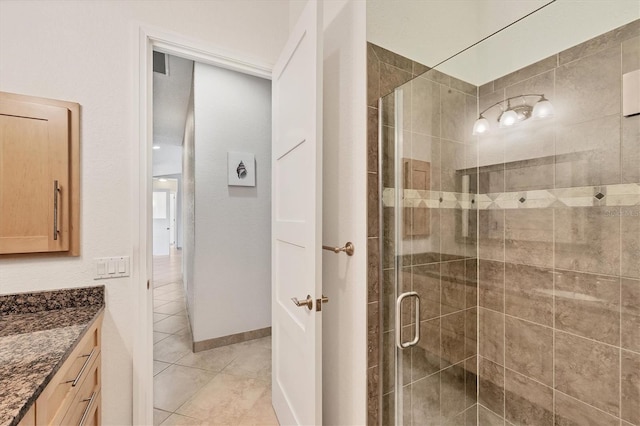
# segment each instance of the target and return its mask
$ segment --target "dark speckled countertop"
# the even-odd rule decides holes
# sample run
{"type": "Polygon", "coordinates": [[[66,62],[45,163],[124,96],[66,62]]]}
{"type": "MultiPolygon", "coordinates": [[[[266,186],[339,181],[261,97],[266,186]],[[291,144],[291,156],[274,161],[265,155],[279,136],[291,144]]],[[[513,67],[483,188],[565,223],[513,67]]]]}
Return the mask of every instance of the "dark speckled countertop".
{"type": "Polygon", "coordinates": [[[104,286],[8,295],[0,295],[0,425],[17,425],[27,411],[67,358],[86,331],[104,309],[104,286]]]}

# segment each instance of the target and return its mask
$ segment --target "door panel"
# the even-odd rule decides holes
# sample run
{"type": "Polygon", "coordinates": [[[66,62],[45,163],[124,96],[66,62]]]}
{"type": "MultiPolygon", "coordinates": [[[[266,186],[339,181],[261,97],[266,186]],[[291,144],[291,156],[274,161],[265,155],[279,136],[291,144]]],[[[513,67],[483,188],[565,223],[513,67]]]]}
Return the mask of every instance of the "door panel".
{"type": "Polygon", "coordinates": [[[153,191],[153,256],[165,255],[169,255],[170,251],[170,208],[169,191],[153,191]]]}
{"type": "Polygon", "coordinates": [[[273,176],[272,207],[272,309],[273,353],[272,386],[273,406],[281,424],[322,424],[321,341],[321,312],[315,312],[315,301],[311,309],[293,304],[292,297],[303,301],[308,295],[314,300],[321,297],[321,231],[322,155],[321,114],[322,108],[321,39],[318,34],[321,29],[321,3],[313,1],[307,5],[291,35],[274,69],[272,82],[273,110],[272,170],[273,176]]]}
{"type": "Polygon", "coordinates": [[[69,110],[62,107],[1,100],[0,108],[0,253],[23,253],[57,251],[64,251],[69,249],[70,188],[69,183],[69,110]],[[58,185],[56,191],[55,181],[58,185]]]}

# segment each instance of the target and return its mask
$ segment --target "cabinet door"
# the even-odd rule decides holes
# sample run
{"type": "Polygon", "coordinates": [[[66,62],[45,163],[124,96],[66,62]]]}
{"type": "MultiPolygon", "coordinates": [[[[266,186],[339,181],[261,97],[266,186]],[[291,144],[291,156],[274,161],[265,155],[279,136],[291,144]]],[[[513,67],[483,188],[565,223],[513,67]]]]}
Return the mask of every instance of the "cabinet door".
{"type": "Polygon", "coordinates": [[[0,254],[69,251],[69,225],[70,209],[69,172],[70,111],[64,107],[0,99],[0,254]]]}

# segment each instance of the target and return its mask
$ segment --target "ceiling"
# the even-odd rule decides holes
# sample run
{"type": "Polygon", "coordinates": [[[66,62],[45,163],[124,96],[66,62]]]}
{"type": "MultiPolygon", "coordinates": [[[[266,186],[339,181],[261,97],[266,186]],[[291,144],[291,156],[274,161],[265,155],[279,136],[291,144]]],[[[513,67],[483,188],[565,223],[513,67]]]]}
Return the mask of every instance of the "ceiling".
{"type": "Polygon", "coordinates": [[[193,76],[193,61],[174,56],[168,55],[168,76],[153,72],[153,143],[162,147],[168,145],[181,146],[184,134],[185,124],[193,76]]]}
{"type": "Polygon", "coordinates": [[[168,76],[153,72],[153,145],[160,149],[154,149],[152,159],[154,176],[172,175],[181,173],[182,167],[182,148],[186,119],[193,79],[193,61],[174,56],[168,55],[168,76]]]}
{"type": "Polygon", "coordinates": [[[476,85],[483,84],[627,23],[640,18],[640,0],[595,1],[589,0],[368,0],[367,5],[367,40],[427,66],[434,66],[513,22],[542,7],[541,9],[505,30],[439,66],[439,70],[476,85]]]}

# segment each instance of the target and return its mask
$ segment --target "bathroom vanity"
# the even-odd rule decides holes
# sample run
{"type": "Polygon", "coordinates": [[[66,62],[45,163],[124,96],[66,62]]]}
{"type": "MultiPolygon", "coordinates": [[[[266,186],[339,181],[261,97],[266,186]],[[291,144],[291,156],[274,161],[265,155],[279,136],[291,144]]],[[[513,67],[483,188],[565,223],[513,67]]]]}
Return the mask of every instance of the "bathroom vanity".
{"type": "Polygon", "coordinates": [[[0,295],[0,425],[99,425],[101,416],[100,405],[101,373],[101,326],[104,313],[104,286],[7,295],[0,295]]]}

